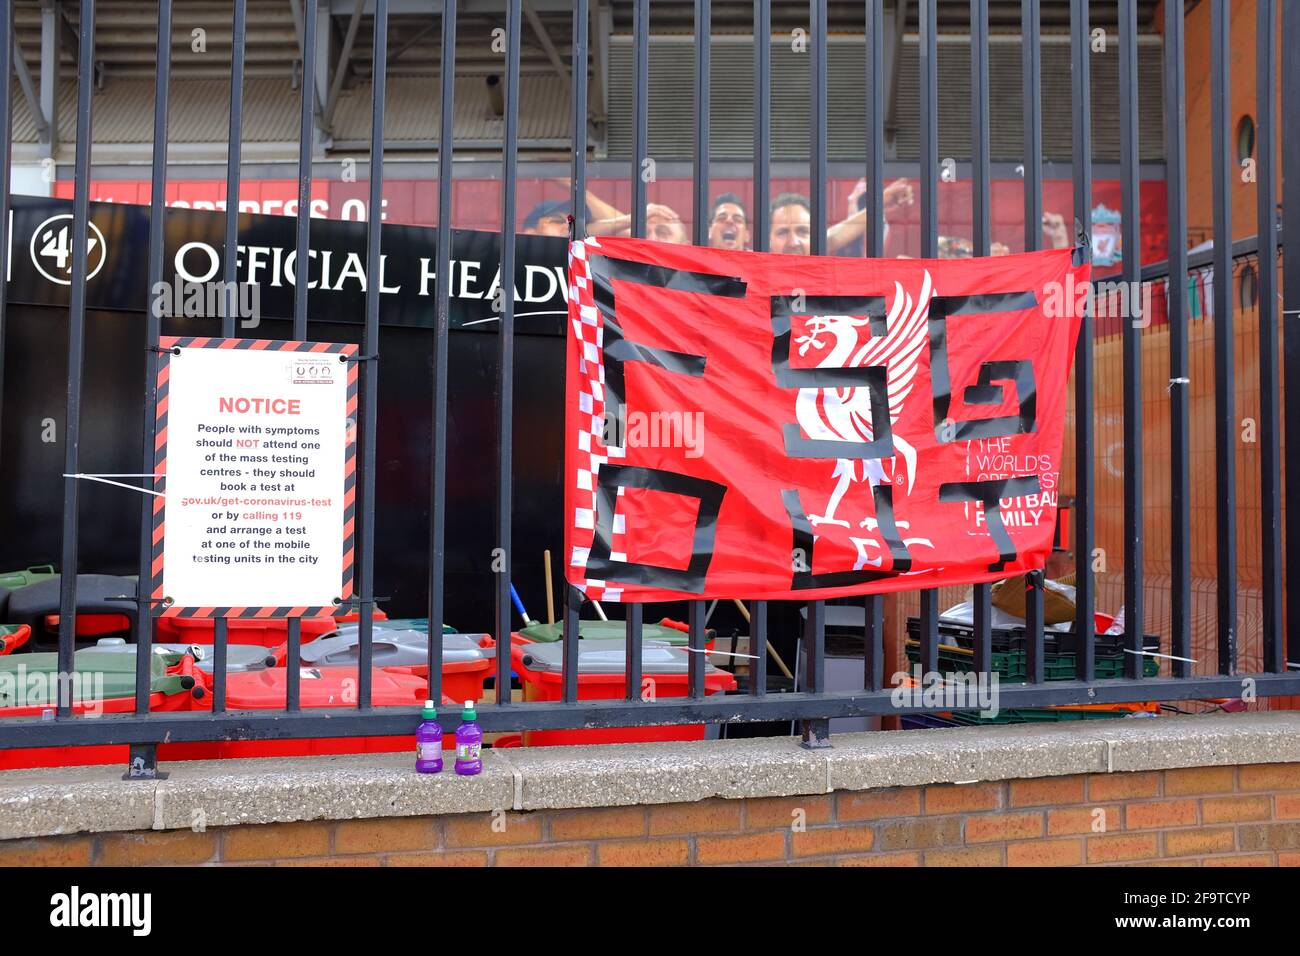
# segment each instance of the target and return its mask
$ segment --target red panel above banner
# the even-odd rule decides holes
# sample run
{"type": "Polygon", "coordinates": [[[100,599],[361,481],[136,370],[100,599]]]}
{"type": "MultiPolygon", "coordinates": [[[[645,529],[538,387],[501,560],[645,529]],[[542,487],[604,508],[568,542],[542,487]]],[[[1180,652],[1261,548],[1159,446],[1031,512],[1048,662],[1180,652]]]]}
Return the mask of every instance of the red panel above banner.
{"type": "Polygon", "coordinates": [[[607,237],[573,244],[570,255],[566,439],[566,578],[597,600],[654,601],[687,597],[820,598],[994,580],[1042,565],[1054,536],[1067,376],[1077,335],[1087,268],[1073,266],[1071,250],[966,260],[853,260],[721,251],[607,237]]]}

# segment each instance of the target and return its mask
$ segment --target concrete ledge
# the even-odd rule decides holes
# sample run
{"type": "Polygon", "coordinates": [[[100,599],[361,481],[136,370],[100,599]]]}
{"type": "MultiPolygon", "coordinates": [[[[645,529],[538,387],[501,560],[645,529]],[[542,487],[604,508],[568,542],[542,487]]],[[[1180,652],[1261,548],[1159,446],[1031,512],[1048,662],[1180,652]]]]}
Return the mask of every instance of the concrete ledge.
{"type": "Polygon", "coordinates": [[[838,735],[829,750],[808,751],[791,738],[606,746],[495,750],[486,753],[481,776],[416,775],[409,754],[367,754],[327,757],[168,763],[169,779],[153,782],[125,782],[119,766],[0,772],[0,840],[85,832],[180,829],[266,823],[451,814],[505,809],[526,810],[689,802],[715,797],[732,798],[818,794],[834,791],[1239,764],[1300,762],[1300,712],[1262,713],[838,735]]]}

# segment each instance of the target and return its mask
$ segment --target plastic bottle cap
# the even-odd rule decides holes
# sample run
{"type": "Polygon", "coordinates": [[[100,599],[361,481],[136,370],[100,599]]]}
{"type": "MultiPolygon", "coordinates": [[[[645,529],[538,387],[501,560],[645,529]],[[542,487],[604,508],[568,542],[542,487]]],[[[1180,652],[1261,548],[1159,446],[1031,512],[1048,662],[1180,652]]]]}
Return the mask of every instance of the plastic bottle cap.
{"type": "Polygon", "coordinates": [[[472,721],[476,720],[475,702],[472,700],[467,700],[465,703],[462,718],[463,721],[472,721]]]}
{"type": "Polygon", "coordinates": [[[437,712],[433,700],[426,700],[422,712],[422,718],[426,720],[432,720],[437,718],[437,712]]]}

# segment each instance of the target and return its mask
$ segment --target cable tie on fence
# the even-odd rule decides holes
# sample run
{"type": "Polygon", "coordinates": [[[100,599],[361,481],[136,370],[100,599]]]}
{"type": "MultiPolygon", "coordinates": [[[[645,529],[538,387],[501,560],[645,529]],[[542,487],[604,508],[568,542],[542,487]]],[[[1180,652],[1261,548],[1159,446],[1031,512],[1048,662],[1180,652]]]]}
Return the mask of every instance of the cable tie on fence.
{"type": "Polygon", "coordinates": [[[1176,385],[1186,385],[1190,384],[1190,379],[1187,377],[1178,377],[1169,379],[1167,388],[1167,392],[1171,392],[1173,387],[1176,385]]]}
{"type": "Polygon", "coordinates": [[[361,355],[352,355],[342,354],[339,361],[346,362],[353,361],[358,362],[373,361],[377,361],[379,357],[378,353],[361,355]]]}
{"type": "Polygon", "coordinates": [[[759,659],[759,655],[741,653],[716,650],[711,651],[706,648],[695,648],[683,645],[682,649],[689,652],[723,655],[723,656],[753,659],[759,659]]]}
{"type": "Polygon", "coordinates": [[[181,355],[181,348],[176,346],[170,347],[164,347],[153,345],[146,346],[146,350],[159,353],[181,355]]]}
{"type": "Polygon", "coordinates": [[[1199,663],[1196,659],[1143,650],[1136,650],[1125,648],[1125,653],[1143,656],[1147,656],[1192,663],[1199,663]]]}
{"type": "Polygon", "coordinates": [[[136,596],[115,596],[103,598],[111,602],[116,601],[151,604],[164,604],[169,600],[165,598],[160,599],[146,598],[142,599],[136,596]]]}
{"type": "Polygon", "coordinates": [[[377,604],[378,602],[391,600],[391,596],[377,596],[371,599],[352,598],[340,601],[338,605],[341,608],[346,607],[350,608],[359,606],[363,604],[377,604]]]}

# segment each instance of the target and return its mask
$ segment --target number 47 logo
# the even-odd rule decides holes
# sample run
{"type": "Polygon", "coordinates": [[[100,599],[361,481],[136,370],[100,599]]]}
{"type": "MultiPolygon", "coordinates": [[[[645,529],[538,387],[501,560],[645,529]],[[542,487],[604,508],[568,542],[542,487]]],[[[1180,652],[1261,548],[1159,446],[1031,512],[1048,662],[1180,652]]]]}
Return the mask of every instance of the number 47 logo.
{"type": "MultiPolygon", "coordinates": [[[[47,219],[34,230],[30,244],[30,253],[33,264],[46,279],[61,285],[70,285],[73,259],[72,231],[73,214],[60,214],[47,219]]],[[[103,267],[105,260],[105,239],[99,229],[92,220],[88,224],[87,279],[93,278],[103,267]]]]}

